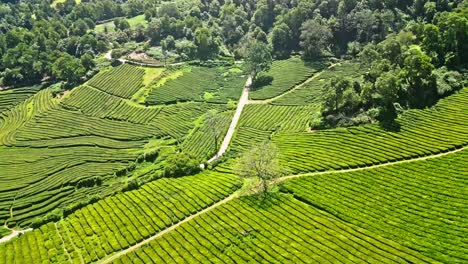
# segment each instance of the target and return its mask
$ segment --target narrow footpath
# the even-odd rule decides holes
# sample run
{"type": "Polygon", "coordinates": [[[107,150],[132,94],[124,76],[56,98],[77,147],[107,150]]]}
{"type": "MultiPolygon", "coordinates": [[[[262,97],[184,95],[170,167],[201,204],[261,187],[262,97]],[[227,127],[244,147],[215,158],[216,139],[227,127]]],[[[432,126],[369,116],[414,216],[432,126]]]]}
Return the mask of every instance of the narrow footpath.
{"type": "Polygon", "coordinates": [[[208,160],[208,163],[211,163],[216,160],[224,154],[229,146],[230,143],[233,136],[242,112],[245,105],[248,104],[249,100],[249,93],[252,82],[252,78],[249,76],[244,87],[243,91],[238,103],[237,108],[228,130],[221,145],[219,150],[212,158],[208,160]]]}
{"type": "Polygon", "coordinates": [[[8,241],[14,238],[19,235],[33,230],[34,229],[30,228],[23,230],[17,230],[11,229],[6,226],[4,227],[8,229],[12,232],[12,233],[4,237],[0,238],[0,244],[8,241]]]}

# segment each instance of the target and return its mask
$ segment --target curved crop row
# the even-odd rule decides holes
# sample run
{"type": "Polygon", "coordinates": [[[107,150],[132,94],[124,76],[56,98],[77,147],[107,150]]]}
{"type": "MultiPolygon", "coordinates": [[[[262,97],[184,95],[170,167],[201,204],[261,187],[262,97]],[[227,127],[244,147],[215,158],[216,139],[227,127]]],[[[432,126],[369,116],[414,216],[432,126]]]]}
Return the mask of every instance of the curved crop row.
{"type": "Polygon", "coordinates": [[[220,206],[178,227],[174,230],[152,241],[147,245],[118,259],[113,263],[203,263],[207,262],[218,263],[332,263],[397,263],[408,262],[416,263],[433,262],[432,260],[395,242],[377,236],[372,233],[342,221],[325,212],[312,207],[284,195],[278,195],[268,199],[262,203],[255,197],[244,197],[220,206]]]}
{"type": "Polygon", "coordinates": [[[108,93],[120,97],[129,99],[134,94],[142,87],[143,83],[143,77],[145,74],[145,70],[141,68],[129,65],[130,64],[124,64],[122,65],[107,71],[100,73],[91,79],[87,84],[91,86],[108,93]]]}
{"type": "Polygon", "coordinates": [[[277,99],[272,101],[271,104],[278,105],[307,105],[312,104],[316,105],[322,101],[322,87],[327,83],[333,78],[342,77],[353,79],[360,78],[363,71],[359,63],[351,62],[341,62],[341,63],[332,67],[328,68],[317,74],[312,81],[307,83],[285,95],[277,99]]]}
{"type": "Polygon", "coordinates": [[[226,103],[230,100],[236,101],[240,96],[246,79],[240,75],[242,74],[232,69],[216,68],[193,67],[183,72],[183,74],[174,79],[167,80],[165,83],[152,89],[146,99],[149,104],[166,104],[178,102],[195,101],[202,101],[218,103],[226,103]]]}
{"type": "Polygon", "coordinates": [[[160,107],[146,107],[133,103],[133,104],[126,100],[109,94],[88,86],[81,86],[74,89],[71,93],[62,103],[66,108],[78,109],[85,114],[101,118],[113,119],[117,120],[128,121],[134,123],[146,124],[152,121],[158,114],[161,109],[160,107]]]}
{"type": "Polygon", "coordinates": [[[0,144],[10,146],[15,142],[14,136],[18,129],[22,128],[27,122],[31,120],[36,116],[41,114],[54,108],[58,105],[58,100],[54,98],[51,93],[50,89],[44,89],[36,94],[25,101],[10,109],[0,114],[0,144]]]}
{"type": "Polygon", "coordinates": [[[39,91],[42,87],[41,85],[38,85],[34,86],[17,88],[13,88],[6,90],[0,90],[0,113],[5,111],[13,107],[26,100],[30,97],[32,96],[39,91]]]}
{"type": "Polygon", "coordinates": [[[468,229],[468,172],[465,168],[468,161],[468,151],[464,151],[433,159],[383,167],[374,169],[344,173],[326,174],[292,180],[283,186],[284,191],[292,192],[298,198],[325,210],[348,222],[402,244],[436,260],[446,263],[463,263],[468,261],[467,235],[468,229]]]}
{"type": "Polygon", "coordinates": [[[98,201],[79,210],[57,223],[47,225],[26,234],[5,244],[0,244],[0,263],[12,263],[19,260],[24,260],[28,263],[41,263],[46,260],[55,263],[61,263],[67,260],[78,263],[82,260],[87,263],[101,259],[112,253],[126,248],[155,234],[169,226],[210,205],[222,199],[234,191],[238,186],[239,182],[234,175],[216,172],[204,172],[198,175],[174,179],[161,179],[150,183],[137,190],[123,193],[98,201]]]}
{"type": "Polygon", "coordinates": [[[323,65],[307,65],[298,57],[289,58],[291,59],[274,61],[270,69],[265,75],[273,77],[271,84],[256,88],[254,87],[250,94],[250,98],[256,100],[260,100],[272,98],[281,94],[291,89],[295,86],[303,82],[312,76],[323,65]]]}
{"type": "Polygon", "coordinates": [[[259,104],[246,105],[242,115],[239,124],[240,127],[246,127],[269,131],[275,131],[302,132],[307,131],[312,115],[316,111],[316,107],[310,106],[278,106],[259,104]]]}
{"type": "Polygon", "coordinates": [[[200,127],[196,127],[192,133],[188,136],[182,145],[183,151],[187,152],[198,158],[202,160],[207,159],[216,153],[218,150],[215,146],[220,146],[227,131],[231,120],[233,115],[233,111],[229,111],[217,114],[217,117],[214,123],[216,131],[218,135],[218,141],[215,145],[215,137],[213,133],[212,127],[205,121],[200,127]]]}
{"type": "Polygon", "coordinates": [[[297,173],[373,165],[400,160],[429,155],[461,147],[468,144],[468,98],[468,87],[458,93],[442,100],[433,108],[422,110],[411,110],[404,113],[401,118],[397,118],[397,127],[393,127],[394,131],[385,130],[377,124],[373,124],[350,128],[342,128],[319,131],[308,133],[278,133],[273,136],[273,142],[278,146],[283,164],[290,168],[293,173],[297,173]]]}

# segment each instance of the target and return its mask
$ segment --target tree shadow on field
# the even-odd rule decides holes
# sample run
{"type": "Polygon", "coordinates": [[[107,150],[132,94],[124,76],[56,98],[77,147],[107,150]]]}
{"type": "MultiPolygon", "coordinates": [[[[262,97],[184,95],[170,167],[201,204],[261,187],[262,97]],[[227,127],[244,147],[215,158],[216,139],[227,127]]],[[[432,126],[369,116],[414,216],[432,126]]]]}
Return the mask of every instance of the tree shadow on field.
{"type": "Polygon", "coordinates": [[[387,121],[383,121],[379,122],[380,127],[386,131],[391,132],[400,132],[401,130],[401,125],[398,121],[394,120],[385,120],[387,121]]]}
{"type": "Polygon", "coordinates": [[[268,192],[264,193],[258,193],[247,196],[244,196],[240,198],[241,201],[247,204],[251,207],[260,210],[265,210],[275,206],[281,203],[281,194],[277,192],[268,192]]]}
{"type": "Polygon", "coordinates": [[[260,90],[261,89],[269,85],[271,85],[274,79],[274,77],[269,75],[263,74],[261,74],[256,77],[252,84],[252,91],[260,90]]]}

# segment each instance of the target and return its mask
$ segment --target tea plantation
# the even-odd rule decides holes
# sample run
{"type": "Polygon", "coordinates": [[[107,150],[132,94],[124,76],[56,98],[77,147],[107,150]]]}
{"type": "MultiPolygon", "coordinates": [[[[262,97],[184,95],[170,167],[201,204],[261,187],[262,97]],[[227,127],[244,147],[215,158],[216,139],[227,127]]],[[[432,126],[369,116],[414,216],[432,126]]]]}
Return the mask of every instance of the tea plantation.
{"type": "Polygon", "coordinates": [[[127,64],[104,69],[88,81],[60,94],[46,86],[0,91],[0,222],[0,238],[20,230],[33,229],[0,243],[0,264],[23,263],[467,263],[468,203],[468,88],[460,89],[427,108],[402,111],[390,127],[377,122],[356,126],[321,129],[310,129],[322,106],[324,85],[337,75],[360,81],[366,70],[356,61],[321,62],[311,65],[294,56],[288,59],[275,61],[267,74],[273,76],[273,82],[258,89],[245,89],[248,76],[240,65],[207,67],[185,64],[155,70],[127,64]],[[281,175],[268,183],[270,190],[267,194],[258,193],[260,181],[239,177],[238,159],[267,140],[277,146],[281,175]],[[222,157],[215,156],[224,143],[229,147],[222,157]],[[178,165],[176,174],[169,168],[178,165]],[[206,162],[214,156],[214,163],[206,162]]]}

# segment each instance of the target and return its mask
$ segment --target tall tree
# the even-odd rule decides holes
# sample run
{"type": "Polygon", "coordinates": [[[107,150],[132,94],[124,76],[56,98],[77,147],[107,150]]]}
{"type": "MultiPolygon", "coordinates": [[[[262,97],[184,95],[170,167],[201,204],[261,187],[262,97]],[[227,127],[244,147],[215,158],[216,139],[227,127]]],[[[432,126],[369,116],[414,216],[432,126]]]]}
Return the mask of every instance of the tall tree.
{"type": "Polygon", "coordinates": [[[201,59],[207,59],[212,57],[218,54],[219,48],[217,43],[212,34],[211,30],[207,28],[201,27],[203,28],[198,28],[195,32],[195,38],[194,43],[197,47],[198,55],[201,59]]]}
{"type": "Polygon", "coordinates": [[[70,83],[74,83],[78,81],[85,73],[85,68],[81,64],[80,60],[72,56],[67,54],[63,54],[60,58],[56,60],[52,67],[52,73],[57,79],[66,81],[70,83]]]}
{"type": "Polygon", "coordinates": [[[271,33],[271,41],[273,52],[277,57],[282,58],[286,57],[289,55],[293,45],[292,44],[292,40],[291,31],[289,27],[284,23],[283,23],[274,27],[271,33]]]}
{"type": "Polygon", "coordinates": [[[278,156],[278,151],[276,147],[270,142],[264,142],[259,145],[248,152],[239,160],[236,166],[236,171],[239,176],[248,178],[253,177],[258,178],[261,182],[261,191],[265,196],[268,191],[268,186],[270,181],[278,177],[282,174],[282,170],[279,163],[278,156]]]}
{"type": "Polygon", "coordinates": [[[304,53],[305,57],[309,59],[319,57],[329,44],[332,37],[331,29],[327,26],[315,20],[308,20],[302,24],[301,29],[301,39],[300,46],[304,49],[304,53]]]}
{"type": "Polygon", "coordinates": [[[272,59],[271,50],[268,45],[264,43],[259,41],[255,41],[252,45],[249,46],[246,53],[245,62],[245,66],[247,71],[251,73],[254,80],[259,72],[266,71],[270,69],[272,63],[272,59]]]}

